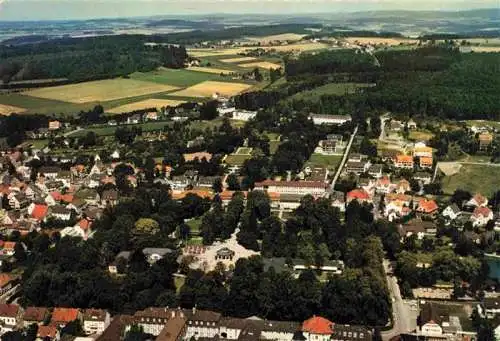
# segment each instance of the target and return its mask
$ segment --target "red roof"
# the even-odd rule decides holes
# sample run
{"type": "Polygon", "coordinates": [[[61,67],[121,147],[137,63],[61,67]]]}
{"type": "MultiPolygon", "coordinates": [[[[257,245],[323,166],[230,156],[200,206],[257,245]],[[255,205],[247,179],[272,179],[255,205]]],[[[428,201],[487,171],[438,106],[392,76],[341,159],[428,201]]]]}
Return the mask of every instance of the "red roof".
{"type": "Polygon", "coordinates": [[[19,310],[19,306],[14,304],[0,304],[0,316],[3,317],[17,317],[19,310]]]}
{"type": "Polygon", "coordinates": [[[333,334],[333,329],[334,323],[322,317],[314,316],[313,317],[303,322],[302,329],[302,331],[307,332],[314,334],[322,334],[326,335],[333,334]]]}
{"type": "Polygon", "coordinates": [[[68,323],[73,321],[77,319],[78,317],[79,311],[78,309],[70,308],[54,308],[54,310],[52,314],[52,317],[51,322],[61,322],[68,323]]]}
{"type": "Polygon", "coordinates": [[[474,210],[473,215],[475,217],[480,217],[478,216],[489,217],[492,213],[492,211],[487,207],[478,207],[474,210]]]}
{"type": "Polygon", "coordinates": [[[33,218],[39,220],[43,220],[47,214],[48,210],[48,205],[36,204],[35,205],[31,214],[33,218]]]}
{"type": "Polygon", "coordinates": [[[361,189],[355,189],[347,193],[347,199],[350,200],[356,200],[354,199],[361,200],[369,200],[370,198],[370,196],[365,190],[361,189]]]}
{"type": "Polygon", "coordinates": [[[12,252],[15,248],[16,242],[14,242],[6,241],[5,243],[4,241],[3,248],[5,250],[12,250],[12,252]]]}
{"type": "Polygon", "coordinates": [[[89,229],[91,225],[92,222],[90,220],[86,219],[82,219],[81,221],[80,219],[79,225],[81,229],[85,231],[89,229]]]}
{"type": "Polygon", "coordinates": [[[417,211],[425,213],[431,213],[435,211],[439,208],[437,204],[434,200],[430,200],[424,199],[420,201],[419,204],[417,211]]]}
{"type": "Polygon", "coordinates": [[[60,192],[54,191],[56,192],[51,192],[50,195],[57,201],[62,201],[67,203],[71,203],[73,201],[74,197],[73,195],[69,194],[61,194],[60,192]]]}
{"type": "Polygon", "coordinates": [[[37,337],[42,338],[48,337],[51,339],[55,338],[57,333],[57,328],[54,326],[39,326],[38,328],[37,337]]]}
{"type": "Polygon", "coordinates": [[[0,288],[2,288],[6,286],[12,279],[13,278],[9,275],[5,273],[0,273],[0,288]]]}

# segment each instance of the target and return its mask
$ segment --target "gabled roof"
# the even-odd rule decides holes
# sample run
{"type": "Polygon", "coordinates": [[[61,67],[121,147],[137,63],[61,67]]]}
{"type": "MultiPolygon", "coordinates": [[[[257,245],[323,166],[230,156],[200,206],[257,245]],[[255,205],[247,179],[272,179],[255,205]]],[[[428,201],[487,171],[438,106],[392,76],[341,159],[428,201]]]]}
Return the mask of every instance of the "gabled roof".
{"type": "Polygon", "coordinates": [[[14,250],[16,245],[16,242],[8,241],[6,241],[3,245],[3,249],[6,250],[14,250]]]}
{"type": "Polygon", "coordinates": [[[361,200],[369,200],[370,198],[370,197],[369,193],[362,189],[355,189],[347,193],[347,199],[350,200],[356,200],[354,199],[361,200]]]}
{"type": "Polygon", "coordinates": [[[418,212],[426,213],[430,213],[435,212],[439,208],[437,204],[434,200],[430,200],[424,199],[419,202],[419,205],[417,209],[418,212]]]}
{"type": "Polygon", "coordinates": [[[43,339],[47,337],[51,338],[49,339],[53,339],[56,337],[57,333],[57,328],[54,326],[39,326],[38,328],[37,337],[43,339]]]}
{"type": "Polygon", "coordinates": [[[449,207],[452,211],[452,212],[456,214],[460,212],[461,211],[459,207],[454,203],[448,206],[448,209],[449,207]]]}
{"type": "Polygon", "coordinates": [[[70,308],[54,308],[52,315],[51,321],[52,323],[59,322],[69,323],[77,319],[78,317],[79,311],[78,309],[70,308]]]}
{"type": "Polygon", "coordinates": [[[34,219],[39,220],[43,220],[47,214],[48,212],[48,205],[36,204],[35,205],[31,214],[34,219]]]}
{"type": "Polygon", "coordinates": [[[17,316],[19,312],[19,306],[15,304],[0,304],[0,317],[17,317],[17,316]]]}
{"type": "Polygon", "coordinates": [[[401,162],[408,163],[413,163],[413,157],[409,155],[405,155],[401,154],[396,156],[396,162],[399,163],[403,163],[401,162]]]}
{"type": "Polygon", "coordinates": [[[107,312],[106,310],[96,309],[86,309],[83,313],[83,320],[94,321],[104,321],[106,318],[107,312]]]}
{"type": "Polygon", "coordinates": [[[316,334],[329,335],[333,333],[333,329],[334,323],[322,317],[314,316],[309,319],[303,322],[302,329],[303,332],[307,332],[312,334],[316,334]]]}
{"type": "Polygon", "coordinates": [[[33,321],[40,322],[44,321],[44,320],[49,313],[48,309],[44,307],[27,307],[23,315],[24,322],[25,321],[33,321]]]}
{"type": "Polygon", "coordinates": [[[488,217],[493,214],[492,213],[491,209],[487,207],[477,207],[474,211],[473,213],[473,217],[479,218],[480,217],[488,217]]]}

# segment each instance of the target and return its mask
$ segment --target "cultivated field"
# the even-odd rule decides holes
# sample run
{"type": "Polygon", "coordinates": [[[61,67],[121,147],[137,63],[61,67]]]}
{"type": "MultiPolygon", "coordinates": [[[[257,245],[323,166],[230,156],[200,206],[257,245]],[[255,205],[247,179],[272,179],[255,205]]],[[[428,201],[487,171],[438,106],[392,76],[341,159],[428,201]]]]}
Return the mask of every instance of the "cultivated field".
{"type": "Polygon", "coordinates": [[[256,67],[264,69],[277,69],[281,68],[281,65],[274,63],[262,61],[258,61],[260,62],[255,62],[243,64],[239,64],[238,66],[246,68],[254,68],[256,67]]]}
{"type": "Polygon", "coordinates": [[[74,103],[80,103],[109,101],[118,99],[171,91],[179,89],[175,86],[159,84],[151,82],[145,82],[132,79],[112,79],[106,80],[87,82],[75,84],[37,89],[26,92],[26,94],[35,97],[74,103]]]}
{"type": "MultiPolygon", "coordinates": [[[[274,50],[280,52],[301,52],[319,50],[328,48],[327,44],[311,42],[304,43],[300,43],[284,45],[276,46],[260,46],[258,47],[267,50],[274,50]]],[[[187,53],[193,57],[225,56],[223,55],[237,55],[256,48],[250,47],[240,47],[236,48],[214,49],[189,49],[187,53]]]]}
{"type": "Polygon", "coordinates": [[[482,52],[493,53],[500,52],[500,46],[473,46],[475,47],[471,47],[472,51],[477,52],[482,52]]]}
{"type": "Polygon", "coordinates": [[[361,89],[373,86],[375,84],[363,83],[329,83],[311,90],[300,92],[292,96],[291,99],[314,101],[319,100],[321,96],[326,95],[335,95],[340,96],[355,93],[359,89],[361,89]]]}
{"type": "Polygon", "coordinates": [[[188,70],[192,71],[209,73],[216,74],[230,74],[234,71],[222,69],[210,67],[189,67],[188,70]]]}
{"type": "Polygon", "coordinates": [[[224,96],[233,96],[248,89],[253,85],[242,83],[235,83],[212,81],[205,81],[182,90],[170,94],[171,96],[194,97],[207,97],[211,96],[216,93],[220,94],[224,96]]]}
{"type": "Polygon", "coordinates": [[[174,107],[186,102],[181,100],[159,99],[148,99],[141,101],[132,103],[119,106],[105,111],[107,112],[116,114],[151,108],[155,108],[159,109],[163,107],[174,107]]]}
{"type": "Polygon", "coordinates": [[[0,115],[9,115],[15,113],[22,113],[26,111],[26,109],[19,107],[7,105],[0,104],[0,115]]]}
{"type": "Polygon", "coordinates": [[[396,46],[402,44],[417,44],[418,40],[413,39],[397,38],[389,38],[369,37],[349,37],[344,39],[351,44],[362,44],[381,45],[396,46]]]}
{"type": "Polygon", "coordinates": [[[290,33],[286,33],[284,34],[280,34],[267,36],[259,37],[247,37],[248,40],[259,42],[262,44],[269,44],[270,42],[283,41],[296,41],[300,40],[307,35],[301,34],[290,33]]]}
{"type": "Polygon", "coordinates": [[[256,60],[256,58],[254,57],[237,57],[233,58],[222,59],[219,61],[226,63],[237,63],[248,62],[256,60]]]}

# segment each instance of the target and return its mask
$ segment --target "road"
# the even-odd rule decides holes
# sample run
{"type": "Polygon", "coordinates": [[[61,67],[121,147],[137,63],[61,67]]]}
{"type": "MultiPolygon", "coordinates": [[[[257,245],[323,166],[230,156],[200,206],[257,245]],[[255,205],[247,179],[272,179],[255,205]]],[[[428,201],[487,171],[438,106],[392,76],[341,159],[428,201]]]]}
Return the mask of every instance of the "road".
{"type": "Polygon", "coordinates": [[[331,183],[331,190],[333,193],[335,185],[343,169],[348,157],[353,141],[356,135],[358,130],[358,126],[356,126],[352,134],[341,161],[334,177],[331,183]]]}
{"type": "Polygon", "coordinates": [[[77,129],[73,130],[70,131],[63,134],[64,137],[68,137],[77,132],[83,129],[79,127],[77,129]]]}
{"type": "Polygon", "coordinates": [[[393,329],[381,333],[384,341],[389,340],[395,336],[415,330],[416,326],[416,312],[411,310],[410,306],[402,298],[397,280],[395,276],[390,275],[390,264],[388,260],[384,260],[384,270],[385,270],[392,303],[393,317],[393,329]]]}

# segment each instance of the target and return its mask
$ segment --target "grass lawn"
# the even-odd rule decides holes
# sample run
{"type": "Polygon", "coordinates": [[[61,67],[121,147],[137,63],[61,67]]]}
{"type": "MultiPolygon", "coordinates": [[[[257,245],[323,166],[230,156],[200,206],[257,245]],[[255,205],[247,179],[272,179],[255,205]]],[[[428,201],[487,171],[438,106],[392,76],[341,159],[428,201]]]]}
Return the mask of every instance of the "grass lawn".
{"type": "Polygon", "coordinates": [[[179,293],[181,289],[185,282],[185,278],[183,277],[174,276],[174,282],[177,294],[178,293],[179,293]]]}
{"type": "Polygon", "coordinates": [[[446,177],[442,179],[443,191],[447,194],[452,194],[457,189],[461,189],[469,191],[472,193],[480,192],[484,195],[489,196],[493,194],[500,186],[500,167],[489,166],[485,165],[463,165],[459,173],[452,176],[446,177]]]}
{"type": "Polygon", "coordinates": [[[415,141],[427,141],[431,140],[434,136],[435,135],[431,133],[426,131],[412,130],[414,131],[410,131],[409,135],[409,139],[415,141]]]}
{"type": "Polygon", "coordinates": [[[338,165],[342,159],[342,155],[328,155],[316,154],[312,154],[306,165],[312,167],[327,167],[331,169],[336,169],[338,165]]]}
{"type": "Polygon", "coordinates": [[[26,144],[30,144],[36,149],[41,149],[48,145],[49,140],[47,139],[38,139],[36,140],[26,140],[25,142],[26,144]]]}
{"type": "Polygon", "coordinates": [[[253,149],[254,148],[240,147],[239,147],[235,153],[235,154],[242,155],[247,155],[251,154],[251,153],[253,149]]]}
{"type": "Polygon", "coordinates": [[[200,227],[202,222],[202,217],[197,217],[199,218],[192,219],[186,223],[190,228],[192,230],[190,231],[191,235],[198,235],[200,231],[200,227]]]}
{"type": "Polygon", "coordinates": [[[251,155],[233,154],[230,155],[229,154],[225,160],[225,163],[232,166],[234,165],[241,166],[246,160],[251,158],[251,155]]]}
{"type": "MultiPolygon", "coordinates": [[[[222,125],[223,120],[224,119],[220,117],[213,120],[207,121],[208,120],[192,121],[189,124],[189,128],[192,129],[196,129],[204,131],[207,128],[213,129],[222,125]]],[[[233,128],[239,128],[244,126],[246,122],[245,121],[233,120],[229,120],[230,123],[233,128]]]]}
{"type": "Polygon", "coordinates": [[[187,242],[187,245],[203,245],[203,241],[202,237],[192,237],[194,238],[190,238],[187,242]]]}
{"type": "Polygon", "coordinates": [[[357,89],[360,89],[372,86],[372,84],[364,83],[329,83],[311,90],[300,92],[290,97],[290,99],[304,100],[313,101],[317,101],[321,96],[326,95],[336,95],[340,96],[342,95],[355,93],[357,89]]]}

